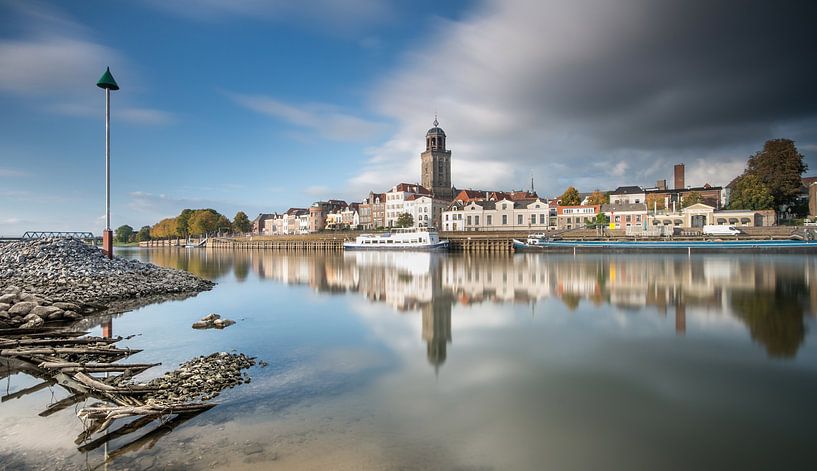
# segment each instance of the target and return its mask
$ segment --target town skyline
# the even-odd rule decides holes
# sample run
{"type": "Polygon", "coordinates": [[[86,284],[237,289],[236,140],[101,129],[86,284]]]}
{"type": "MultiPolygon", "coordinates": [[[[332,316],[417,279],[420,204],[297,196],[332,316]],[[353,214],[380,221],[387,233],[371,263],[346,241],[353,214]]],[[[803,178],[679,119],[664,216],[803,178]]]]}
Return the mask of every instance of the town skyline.
{"type": "Polygon", "coordinates": [[[817,167],[817,102],[808,81],[814,74],[813,33],[808,25],[815,8],[806,2],[742,9],[734,22],[735,3],[689,7],[679,17],[674,1],[659,4],[590,2],[580,7],[544,2],[461,2],[432,7],[360,0],[353,16],[337,2],[326,2],[322,11],[310,3],[302,12],[218,0],[196,7],[183,2],[171,7],[155,2],[127,6],[114,5],[103,15],[95,2],[67,5],[50,2],[0,2],[4,35],[0,41],[0,102],[6,111],[0,138],[0,234],[15,234],[27,230],[101,230],[104,205],[102,96],[93,85],[108,64],[123,89],[112,95],[112,224],[150,225],[185,208],[214,208],[229,216],[242,209],[249,215],[335,198],[356,202],[371,190],[382,191],[399,182],[419,183],[423,134],[436,114],[449,136],[453,187],[498,190],[527,189],[532,174],[541,196],[556,196],[570,185],[588,191],[669,179],[672,164],[685,163],[690,184],[725,185],[743,170],[747,158],[773,137],[792,138],[814,172],[817,167]]]}

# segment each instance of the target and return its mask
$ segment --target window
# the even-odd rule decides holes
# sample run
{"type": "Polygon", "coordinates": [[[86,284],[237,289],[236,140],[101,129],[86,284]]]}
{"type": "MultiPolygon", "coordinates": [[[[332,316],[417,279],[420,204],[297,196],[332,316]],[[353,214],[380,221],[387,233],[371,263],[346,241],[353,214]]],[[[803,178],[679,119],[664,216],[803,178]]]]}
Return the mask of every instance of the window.
{"type": "Polygon", "coordinates": [[[540,214],[539,219],[539,224],[546,224],[546,215],[544,214],[540,214]]]}
{"type": "Polygon", "coordinates": [[[507,215],[502,214],[502,225],[507,225],[507,215]]]}
{"type": "Polygon", "coordinates": [[[535,214],[531,214],[530,217],[530,223],[532,224],[536,224],[536,216],[535,214]]]}
{"type": "Polygon", "coordinates": [[[517,222],[518,225],[522,225],[523,223],[523,215],[519,214],[521,215],[518,215],[517,222]]]}
{"type": "Polygon", "coordinates": [[[475,216],[475,225],[478,226],[479,226],[480,222],[480,218],[477,214],[477,216],[475,216]]]}
{"type": "Polygon", "coordinates": [[[492,225],[492,215],[487,215],[486,218],[486,225],[492,225]]]}
{"type": "Polygon", "coordinates": [[[466,225],[471,225],[471,217],[470,215],[466,217],[466,225]]]}

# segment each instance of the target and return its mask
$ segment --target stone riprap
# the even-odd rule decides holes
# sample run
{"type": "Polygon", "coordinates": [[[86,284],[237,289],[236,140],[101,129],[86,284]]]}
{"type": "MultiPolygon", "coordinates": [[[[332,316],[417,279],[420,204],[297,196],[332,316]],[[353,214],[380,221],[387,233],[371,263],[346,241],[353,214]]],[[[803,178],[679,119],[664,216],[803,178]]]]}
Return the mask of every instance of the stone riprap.
{"type": "Polygon", "coordinates": [[[228,319],[222,319],[220,315],[215,313],[212,313],[191,324],[193,329],[208,329],[213,328],[218,329],[222,329],[231,325],[235,324],[235,321],[228,319]]]}
{"type": "Polygon", "coordinates": [[[108,305],[137,298],[171,294],[197,292],[211,289],[215,283],[199,278],[185,271],[159,267],[152,264],[119,258],[109,259],[97,248],[76,239],[41,239],[29,241],[0,244],[0,320],[5,318],[3,312],[16,319],[18,313],[28,317],[32,312],[40,319],[49,320],[49,316],[59,317],[56,307],[64,313],[73,312],[82,315],[105,309],[108,305]]]}
{"type": "Polygon", "coordinates": [[[147,386],[160,388],[147,396],[147,402],[209,400],[216,396],[223,390],[244,383],[250,383],[250,378],[247,374],[242,375],[242,370],[255,365],[255,358],[247,356],[242,353],[234,354],[223,352],[219,352],[206,356],[201,356],[182,364],[179,368],[149,382],[147,386]]]}

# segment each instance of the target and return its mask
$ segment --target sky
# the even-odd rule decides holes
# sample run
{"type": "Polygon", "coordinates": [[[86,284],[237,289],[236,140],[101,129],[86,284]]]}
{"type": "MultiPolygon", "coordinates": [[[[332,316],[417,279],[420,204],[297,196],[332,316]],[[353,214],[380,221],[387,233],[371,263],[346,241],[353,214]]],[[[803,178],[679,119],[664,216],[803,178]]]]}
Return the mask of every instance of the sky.
{"type": "Polygon", "coordinates": [[[748,158],[770,138],[793,138],[814,175],[817,168],[817,2],[734,0],[530,0],[414,1],[366,0],[174,0],[49,2],[0,0],[0,235],[19,235],[28,230],[67,230],[100,232],[104,227],[104,92],[94,85],[108,65],[121,88],[111,98],[111,153],[112,227],[150,225],[185,208],[213,208],[232,218],[239,209],[250,215],[307,206],[316,200],[336,198],[359,202],[370,190],[381,192],[400,182],[418,183],[425,134],[437,114],[452,153],[452,181],[456,188],[503,190],[529,188],[532,177],[540,195],[555,196],[571,184],[581,191],[610,190],[621,185],[653,186],[659,178],[671,181],[673,164],[685,163],[687,185],[723,185],[742,172],[748,158]]]}

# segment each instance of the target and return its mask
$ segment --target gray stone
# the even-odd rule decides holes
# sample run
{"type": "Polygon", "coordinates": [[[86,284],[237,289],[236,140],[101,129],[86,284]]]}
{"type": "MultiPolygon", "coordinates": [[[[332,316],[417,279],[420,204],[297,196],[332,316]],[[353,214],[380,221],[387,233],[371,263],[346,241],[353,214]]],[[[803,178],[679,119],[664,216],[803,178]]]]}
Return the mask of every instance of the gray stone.
{"type": "Polygon", "coordinates": [[[15,304],[9,309],[9,313],[13,315],[22,316],[27,315],[33,308],[37,306],[37,304],[33,302],[29,301],[23,301],[15,304]]]}
{"type": "Polygon", "coordinates": [[[205,322],[214,321],[219,319],[221,318],[220,314],[212,313],[205,316],[200,320],[205,322]]]}
{"type": "Polygon", "coordinates": [[[52,305],[66,311],[73,311],[77,312],[81,310],[80,306],[74,303],[66,302],[54,302],[52,305]]]}
{"type": "Polygon", "coordinates": [[[197,321],[192,324],[192,328],[197,329],[205,329],[209,327],[210,327],[210,323],[203,321],[197,321]]]}
{"type": "Polygon", "coordinates": [[[35,317],[31,320],[21,325],[20,328],[32,328],[41,327],[44,323],[43,319],[37,316],[33,316],[35,317]]]}
{"type": "Polygon", "coordinates": [[[3,293],[8,294],[20,295],[21,290],[19,287],[15,286],[7,286],[3,291],[3,293]]]}
{"type": "Polygon", "coordinates": [[[58,312],[60,313],[64,312],[60,308],[52,306],[35,306],[30,312],[30,314],[34,314],[46,320],[50,315],[58,312]]]}
{"type": "Polygon", "coordinates": [[[10,310],[11,305],[10,303],[0,302],[0,311],[8,311],[9,308],[10,310]]]}
{"type": "Polygon", "coordinates": [[[2,311],[0,311],[0,319],[2,319],[6,320],[10,318],[10,316],[8,312],[4,310],[2,311]]]}
{"type": "Polygon", "coordinates": [[[64,311],[60,310],[57,310],[57,311],[50,313],[45,320],[53,321],[54,320],[59,320],[63,318],[64,316],[64,311]]]}
{"type": "Polygon", "coordinates": [[[78,320],[83,318],[84,317],[80,314],[74,311],[66,310],[68,311],[64,311],[63,316],[63,318],[71,320],[78,320]]]}
{"type": "Polygon", "coordinates": [[[12,304],[18,301],[18,296],[17,294],[9,293],[10,294],[5,294],[0,296],[0,303],[7,303],[12,304]]]}

